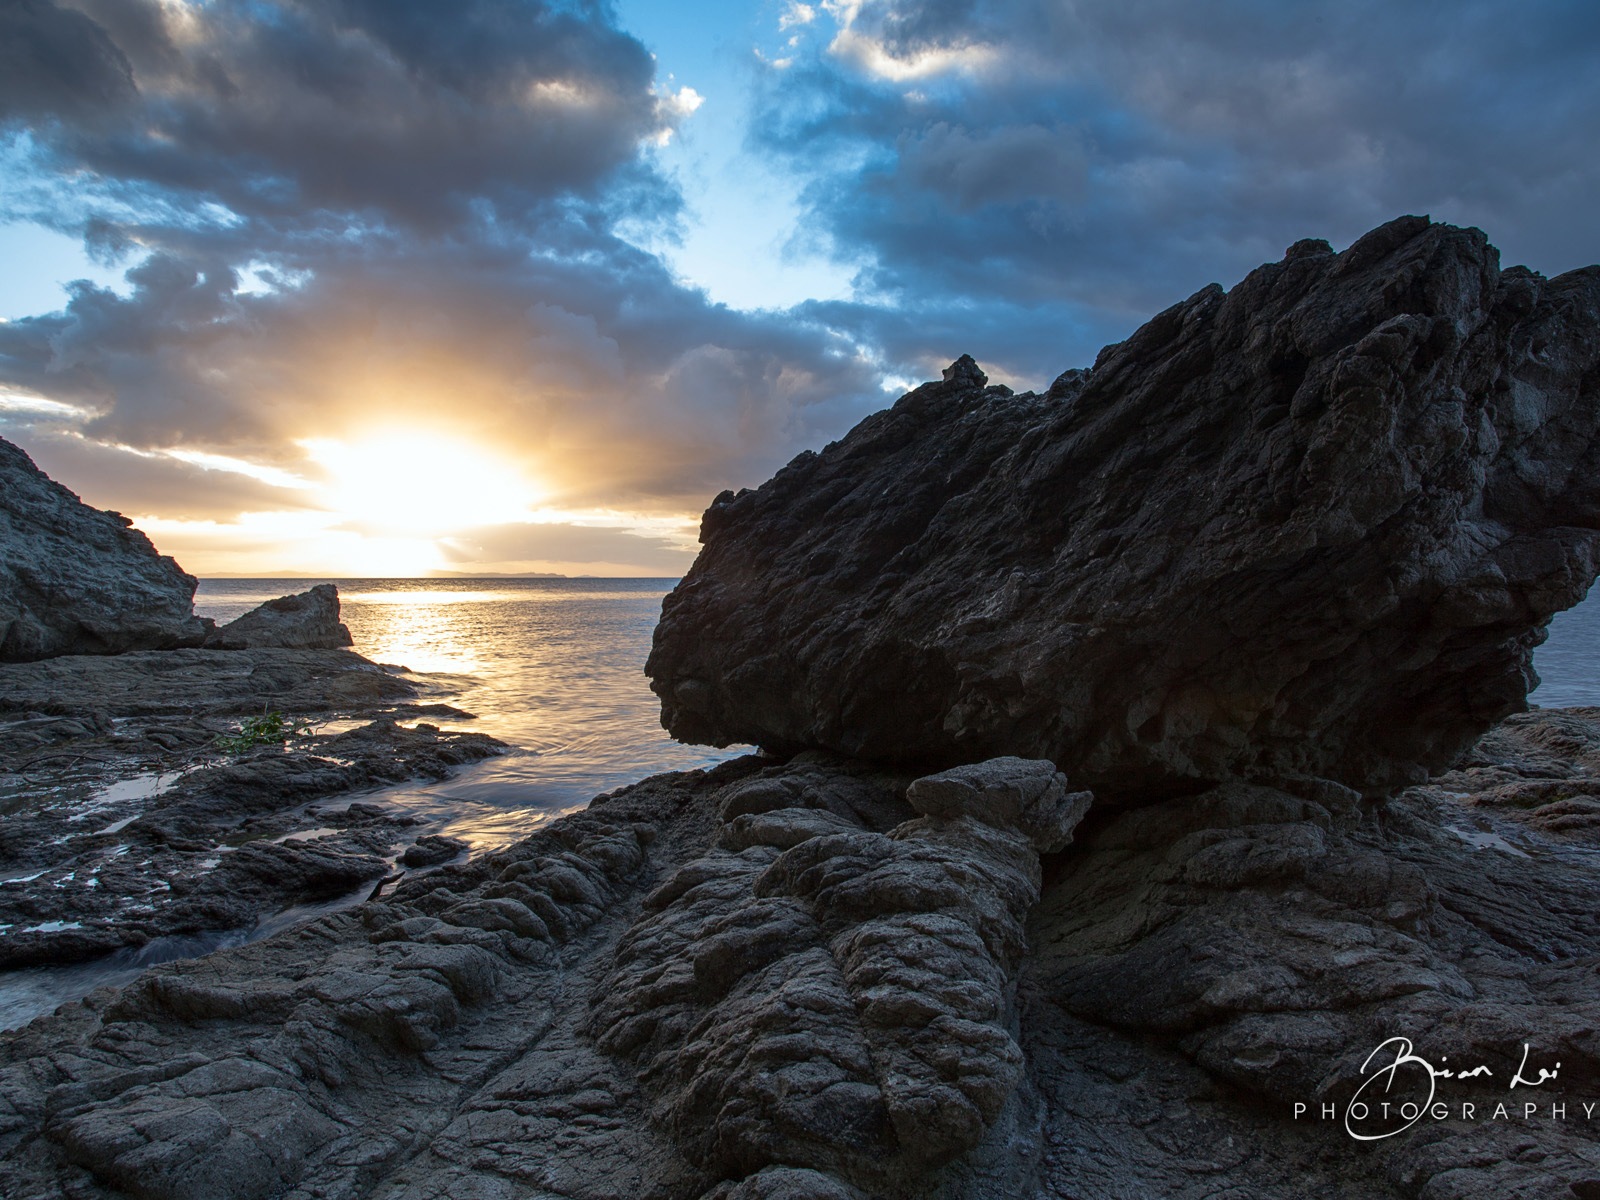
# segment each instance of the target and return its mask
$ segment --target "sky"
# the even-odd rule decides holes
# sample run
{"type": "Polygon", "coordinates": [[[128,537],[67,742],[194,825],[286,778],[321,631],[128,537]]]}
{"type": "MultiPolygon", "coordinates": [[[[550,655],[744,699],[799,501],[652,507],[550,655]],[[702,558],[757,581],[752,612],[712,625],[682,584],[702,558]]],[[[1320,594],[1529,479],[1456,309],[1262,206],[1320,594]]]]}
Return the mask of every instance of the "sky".
{"type": "Polygon", "coordinates": [[[802,449],[817,448],[966,352],[997,382],[1036,390],[1211,281],[1229,285],[1305,236],[1342,245],[1403,212],[1484,228],[1505,259],[1551,275],[1600,260],[1600,6],[1589,0],[817,0],[451,0],[0,0],[0,432],[89,503],[125,513],[190,571],[203,575],[366,576],[538,572],[677,576],[693,558],[699,514],[720,489],[756,486],[802,449]]]}

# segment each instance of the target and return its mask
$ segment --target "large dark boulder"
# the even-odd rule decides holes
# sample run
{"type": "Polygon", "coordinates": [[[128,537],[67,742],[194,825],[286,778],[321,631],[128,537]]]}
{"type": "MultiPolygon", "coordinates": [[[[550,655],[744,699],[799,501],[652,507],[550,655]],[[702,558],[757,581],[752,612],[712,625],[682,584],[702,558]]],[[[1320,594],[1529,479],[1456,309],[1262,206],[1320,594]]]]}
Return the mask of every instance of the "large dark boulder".
{"type": "Polygon", "coordinates": [[[703,518],[701,556],[664,604],[648,669],[668,729],[683,741],[829,750],[927,769],[1008,754],[1053,759],[1078,782],[1114,796],[1226,778],[1330,777],[1374,794],[1447,766],[1496,719],[1525,707],[1531,656],[1551,615],[1584,597],[1600,559],[1600,267],[1546,279],[1521,267],[1504,270],[1482,233],[1407,216],[1376,229],[1337,255],[1322,241],[1304,241],[1227,292],[1211,285],[1038,395],[991,386],[968,357],[819,453],[804,453],[758,490],[719,495],[703,518]]]}
{"type": "Polygon", "coordinates": [[[284,648],[289,649],[336,649],[353,645],[348,627],[339,621],[340,605],[336,585],[324,582],[302,592],[270,600],[211,633],[204,643],[207,648],[220,649],[284,648]]]}
{"type": "Polygon", "coordinates": [[[68,654],[107,654],[199,644],[209,625],[193,615],[192,601],[197,582],[169,557],[159,555],[147,537],[119,514],[94,509],[40,471],[22,449],[0,438],[0,662],[30,661],[68,654]]]}

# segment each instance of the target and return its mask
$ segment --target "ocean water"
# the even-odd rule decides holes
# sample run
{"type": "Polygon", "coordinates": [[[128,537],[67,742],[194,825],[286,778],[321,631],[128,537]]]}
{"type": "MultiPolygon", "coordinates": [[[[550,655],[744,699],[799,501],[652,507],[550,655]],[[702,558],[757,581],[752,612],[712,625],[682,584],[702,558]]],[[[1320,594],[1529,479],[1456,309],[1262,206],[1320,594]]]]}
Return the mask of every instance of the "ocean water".
{"type": "Polygon", "coordinates": [[[1530,704],[1549,708],[1583,706],[1600,706],[1600,589],[1573,608],[1558,614],[1552,620],[1547,641],[1534,652],[1534,667],[1542,682],[1529,695],[1530,704]]]}
{"type": "MultiPolygon", "coordinates": [[[[423,702],[444,702],[475,714],[475,719],[425,718],[444,727],[486,732],[516,747],[512,753],[468,766],[443,782],[418,781],[336,798],[398,805],[429,822],[425,830],[463,839],[477,853],[512,842],[599,794],[659,772],[707,766],[742,751],[682,746],[659,727],[659,707],[642,671],[662,599],[675,579],[598,579],[334,580],[277,578],[264,580],[203,580],[196,595],[196,612],[224,623],[266,601],[323,582],[337,583],[356,651],[375,661],[407,667],[424,689],[423,702]]],[[[371,889],[365,885],[344,897],[267,916],[253,927],[157,939],[145,946],[86,962],[0,972],[0,1030],[15,1028],[103,985],[124,986],[150,966],[248,942],[358,901],[371,889]]],[[[113,785],[97,798],[159,794],[171,777],[147,776],[113,785]]]]}
{"type": "Polygon", "coordinates": [[[485,732],[517,747],[515,753],[470,766],[443,783],[403,785],[366,798],[403,805],[480,850],[516,840],[552,816],[585,804],[596,795],[658,772],[705,767],[737,753],[676,744],[660,726],[658,703],[642,671],[662,599],[676,579],[203,579],[196,597],[196,612],[225,622],[272,598],[331,581],[339,587],[342,614],[358,652],[375,661],[407,667],[425,687],[424,701],[445,702],[475,714],[477,719],[426,718],[442,726],[485,732]]]}

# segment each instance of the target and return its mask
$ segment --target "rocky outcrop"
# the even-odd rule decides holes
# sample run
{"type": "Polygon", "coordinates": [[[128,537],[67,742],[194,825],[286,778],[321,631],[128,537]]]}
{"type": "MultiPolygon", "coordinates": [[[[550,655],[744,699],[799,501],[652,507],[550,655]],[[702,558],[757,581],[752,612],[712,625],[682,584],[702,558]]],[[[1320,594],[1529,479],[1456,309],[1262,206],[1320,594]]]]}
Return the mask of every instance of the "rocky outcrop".
{"type": "Polygon", "coordinates": [[[1089,793],[1069,793],[1051,763],[1001,759],[914,782],[906,792],[906,819],[879,829],[891,807],[871,782],[799,772],[761,774],[723,791],[718,847],[678,869],[644,901],[646,915],[620,940],[613,969],[597,988],[590,1030],[600,1048],[635,1065],[649,1082],[657,1117],[692,1160],[720,1178],[737,1180],[801,1166],[846,1196],[863,1183],[874,1193],[973,1150],[1000,1118],[1022,1074],[1023,1056],[1012,1036],[1014,979],[1026,946],[1021,927],[1040,890],[1039,851],[1062,849],[1089,806],[1089,793]]]}
{"type": "Polygon", "coordinates": [[[1340,256],[1306,243],[1226,296],[1205,292],[1038,398],[988,388],[970,360],[757,492],[720,500],[706,517],[707,553],[672,601],[653,667],[678,732],[758,731],[780,749],[621,788],[491,853],[411,830],[376,805],[323,802],[398,773],[431,774],[496,747],[378,711],[405,682],[344,652],[287,650],[185,651],[0,666],[0,768],[36,802],[8,817],[0,891],[43,877],[0,914],[5,938],[76,936],[100,916],[88,892],[151,872],[150,922],[323,898],[356,884],[366,900],[255,944],[153,968],[122,990],[102,989],[0,1039],[0,1192],[27,1200],[73,1197],[670,1200],[985,1200],[1053,1196],[1531,1200],[1600,1197],[1600,709],[1522,713],[1468,745],[1468,732],[1523,696],[1525,657],[1548,614],[1588,585],[1595,528],[1596,271],[1549,281],[1496,269],[1480,235],[1411,221],[1384,228],[1340,256]],[[77,833],[67,792],[28,780],[59,738],[78,761],[131,737],[147,748],[190,745],[255,689],[287,714],[349,689],[367,697],[364,727],[303,740],[251,725],[273,743],[199,766],[158,796],[88,795],[77,833]],[[989,739],[1048,745],[1050,756],[987,756],[929,773],[892,760],[945,760],[989,739]],[[868,760],[797,746],[855,729],[868,760]],[[106,709],[63,704],[95,682],[131,692],[106,709]],[[204,712],[168,713],[178,677],[208,697],[204,712]],[[1095,771],[1108,793],[1069,790],[1065,759],[1095,771]],[[1395,784],[1466,749],[1455,770],[1402,790],[1395,784]]]}
{"type": "Polygon", "coordinates": [[[1552,614],[1584,596],[1600,561],[1600,267],[1546,279],[1522,268],[1502,269],[1482,233],[1405,217],[1375,230],[1338,255],[1322,242],[1304,241],[1227,292],[1208,286],[1037,396],[991,385],[967,358],[818,454],[805,452],[758,490],[721,494],[704,515],[701,556],[665,603],[648,667],[667,729],[686,742],[755,744],[786,752],[811,747],[924,769],[1009,754],[1049,759],[1108,799],[1240,778],[1269,783],[1322,776],[1374,795],[1448,766],[1495,720],[1526,705],[1532,651],[1552,614]]]}
{"type": "Polygon", "coordinates": [[[172,558],[159,555],[149,541],[121,515],[89,508],[73,493],[46,477],[20,448],[0,438],[0,662],[28,661],[70,654],[107,654],[199,644],[209,626],[191,613],[196,580],[182,571],[172,558]]]}
{"type": "MultiPolygon", "coordinates": [[[[1600,1085],[1596,830],[1525,815],[1587,797],[1600,745],[1600,710],[1528,714],[1496,728],[1459,772],[1375,806],[1330,783],[1304,795],[1238,782],[1140,808],[1091,806],[1046,763],[1000,759],[913,781],[819,754],[741,759],[620,789],[513,846],[402,881],[388,894],[266,941],[152,969],[121,992],[102,991],[0,1039],[0,1192],[24,1198],[143,1196],[244,1200],[321,1195],[406,1200],[527,1195],[658,1200],[992,1200],[1044,1196],[1538,1200],[1600,1193],[1600,1149],[1586,1109],[1600,1085]],[[1375,1108],[1354,1130],[1393,1136],[1359,1143],[1343,1127],[1370,1053],[1395,1034],[1440,1069],[1493,1072],[1435,1079],[1443,1108],[1404,1128],[1375,1108]],[[1558,1064],[1560,1073],[1529,1090],[1511,1080],[1558,1064]]],[[[1411,1063],[1386,1095],[1396,1109],[1424,1098],[1428,1080],[1411,1063]]],[[[229,879],[267,862],[262,846],[229,879]]]]}
{"type": "Polygon", "coordinates": [[[449,861],[465,847],[453,839],[428,836],[427,822],[398,808],[349,798],[410,779],[441,779],[466,764],[507,750],[493,737],[441,729],[423,718],[472,715],[440,704],[416,704],[417,682],[346,651],[252,649],[224,652],[190,648],[0,664],[0,782],[6,809],[0,828],[0,1026],[12,1019],[5,969],[94,959],[112,952],[156,954],[194,937],[239,936],[280,910],[369,890],[381,876],[449,861]]]}
{"type": "Polygon", "coordinates": [[[203,640],[206,648],[221,649],[285,648],[290,649],[338,649],[352,645],[352,637],[347,627],[339,621],[340,608],[337,587],[332,583],[317,584],[307,591],[270,600],[233,621],[214,630],[203,640]]]}

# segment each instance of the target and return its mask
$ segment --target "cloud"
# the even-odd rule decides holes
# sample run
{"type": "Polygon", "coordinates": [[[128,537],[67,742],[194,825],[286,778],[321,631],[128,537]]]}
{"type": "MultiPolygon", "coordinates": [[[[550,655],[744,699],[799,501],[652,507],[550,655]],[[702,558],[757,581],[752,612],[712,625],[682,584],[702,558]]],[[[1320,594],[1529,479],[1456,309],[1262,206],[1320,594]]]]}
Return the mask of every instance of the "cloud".
{"type": "MultiPolygon", "coordinates": [[[[445,433],[517,458],[561,504],[619,504],[641,513],[698,511],[720,488],[756,483],[802,446],[839,434],[876,399],[877,368],[845,336],[805,317],[739,313],[712,303],[618,233],[625,226],[671,226],[683,202],[648,153],[701,105],[692,87],[658,88],[649,51],[613,24],[608,5],[534,0],[471,0],[449,6],[406,0],[216,0],[203,6],[147,0],[77,0],[72,6],[31,3],[0,11],[0,37],[53,38],[34,66],[55,74],[3,114],[12,177],[5,215],[82,233],[93,254],[128,266],[126,295],[79,281],[62,310],[0,324],[0,383],[85,412],[70,429],[93,444],[188,453],[191,466],[150,459],[174,473],[166,504],[192,480],[196,455],[228,455],[271,470],[316,474],[303,443],[321,437],[353,442],[394,430],[445,433]]],[[[246,483],[217,497],[222,520],[245,500],[246,483]]],[[[130,498],[156,495],[127,471],[116,477],[130,498]]]]}
{"type": "Polygon", "coordinates": [[[698,549],[663,537],[642,535],[626,529],[560,524],[499,525],[456,535],[445,546],[445,558],[452,568],[510,572],[530,571],[558,563],[571,574],[623,564],[640,574],[668,577],[684,574],[698,549]]]}
{"type": "MultiPolygon", "coordinates": [[[[927,379],[963,351],[1013,386],[1039,386],[1206,282],[1230,282],[1304,235],[1342,242],[1405,210],[1484,227],[1511,258],[1550,272],[1600,258],[1600,231],[1589,218],[1600,175],[1600,9],[1571,0],[1514,8],[1478,0],[1449,7],[1368,0],[1288,5],[1260,0],[830,0],[781,8],[782,67],[753,55],[750,148],[799,185],[803,219],[794,236],[858,270],[851,297],[752,314],[716,305],[636,244],[669,239],[686,209],[657,148],[696,114],[700,93],[659,79],[648,49],[591,0],[14,0],[0,8],[0,217],[78,234],[98,260],[127,270],[124,290],[75,283],[62,310],[0,324],[0,390],[35,398],[0,406],[18,439],[37,438],[60,468],[106,484],[100,504],[168,511],[170,537],[217,555],[237,536],[239,562],[294,530],[316,530],[326,564],[363,535],[311,510],[325,492],[274,486],[275,471],[318,480],[307,441],[368,445],[391,433],[452,438],[515,461],[555,509],[612,508],[635,516],[632,532],[558,520],[473,536],[511,563],[588,537],[599,560],[664,568],[677,542],[649,522],[698,512],[720,488],[756,484],[800,448],[827,442],[884,399],[883,378],[927,379]],[[245,462],[258,476],[202,468],[245,462]]],[[[374,568],[445,552],[426,539],[371,558],[374,568]]]]}
{"type": "Polygon", "coordinates": [[[86,503],[138,515],[160,514],[169,518],[233,520],[245,512],[293,511],[310,505],[305,494],[269,484],[234,471],[210,469],[166,455],[100,443],[57,428],[0,419],[0,435],[23,446],[41,470],[58,481],[67,481],[86,503]]]}
{"type": "Polygon", "coordinates": [[[173,4],[152,0],[83,0],[81,13],[32,0],[2,19],[0,44],[31,35],[22,55],[33,67],[22,83],[28,94],[76,99],[53,105],[65,117],[98,106],[95,120],[68,121],[41,132],[44,164],[95,172],[113,196],[129,197],[140,186],[211,201],[237,216],[289,229],[326,225],[329,211],[433,232],[457,221],[474,202],[491,201],[504,219],[519,220],[552,197],[593,192],[613,172],[633,162],[638,145],[689,114],[681,103],[661,103],[651,88],[655,66],[645,48],[586,6],[500,0],[441,5],[404,0],[276,0],[173,4]]]}
{"type": "Polygon", "coordinates": [[[1044,383],[1056,369],[1090,360],[1098,346],[1078,336],[1125,335],[1143,318],[1214,280],[1229,284],[1300,237],[1321,235],[1339,243],[1408,210],[1485,228],[1512,260],[1555,272],[1600,258],[1600,238],[1586,198],[1600,190],[1600,9],[1570,1],[1510,8],[1483,0],[1454,6],[1353,2],[1288,5],[1251,0],[1195,5],[1184,0],[843,0],[824,6],[836,29],[827,50],[800,51],[788,70],[762,75],[754,139],[804,179],[808,218],[846,259],[861,259],[864,308],[810,312],[855,326],[885,357],[931,365],[926,329],[967,327],[961,348],[1018,376],[1044,383]]]}
{"type": "Polygon", "coordinates": [[[105,112],[135,96],[131,67],[126,56],[101,26],[81,13],[60,8],[46,0],[11,0],[0,12],[0,121],[45,118],[86,119],[105,112]]]}

